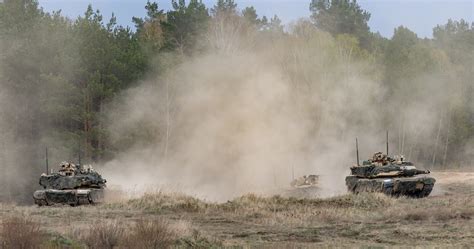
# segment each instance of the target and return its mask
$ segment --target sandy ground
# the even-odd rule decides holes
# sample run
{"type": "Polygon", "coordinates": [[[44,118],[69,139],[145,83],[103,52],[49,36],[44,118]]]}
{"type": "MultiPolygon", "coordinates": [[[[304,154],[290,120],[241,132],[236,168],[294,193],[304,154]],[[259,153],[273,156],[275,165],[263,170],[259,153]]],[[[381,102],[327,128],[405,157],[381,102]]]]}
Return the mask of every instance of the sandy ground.
{"type": "Polygon", "coordinates": [[[474,245],[474,172],[433,172],[432,174],[437,180],[434,191],[429,197],[422,199],[392,198],[377,194],[371,194],[355,196],[350,194],[327,199],[303,200],[283,198],[268,198],[249,196],[222,204],[206,203],[190,198],[160,196],[94,206],[72,207],[47,207],[0,205],[0,218],[15,215],[29,216],[40,222],[43,228],[52,234],[56,234],[73,239],[75,231],[87,229],[94,222],[116,221],[126,225],[141,219],[151,220],[161,218],[185,224],[192,230],[197,230],[204,236],[218,242],[219,246],[286,248],[354,247],[361,248],[397,247],[409,247],[414,246],[424,248],[444,247],[469,248],[474,245]]]}

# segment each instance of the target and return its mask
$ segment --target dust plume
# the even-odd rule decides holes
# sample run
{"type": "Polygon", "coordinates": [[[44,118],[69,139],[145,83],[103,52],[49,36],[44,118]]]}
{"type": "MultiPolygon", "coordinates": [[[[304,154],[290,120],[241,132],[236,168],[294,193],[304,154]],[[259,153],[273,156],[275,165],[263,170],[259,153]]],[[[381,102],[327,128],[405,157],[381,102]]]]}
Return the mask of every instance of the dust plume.
{"type": "Polygon", "coordinates": [[[215,200],[225,200],[249,192],[264,193],[272,189],[287,187],[292,178],[307,174],[321,174],[326,195],[344,191],[344,177],[349,167],[354,161],[353,140],[356,133],[365,134],[367,140],[378,132],[377,97],[383,93],[383,87],[376,82],[357,73],[361,65],[336,64],[331,70],[324,62],[331,52],[324,52],[323,48],[335,42],[325,34],[316,32],[312,36],[294,40],[282,39],[263,47],[259,44],[243,49],[211,52],[196,56],[170,70],[164,77],[149,80],[130,90],[112,107],[109,128],[116,144],[126,143],[128,137],[134,135],[142,138],[124,153],[105,165],[105,173],[112,184],[131,186],[147,184],[167,186],[174,186],[182,191],[215,200]],[[320,74],[313,70],[329,71],[320,74]]]}

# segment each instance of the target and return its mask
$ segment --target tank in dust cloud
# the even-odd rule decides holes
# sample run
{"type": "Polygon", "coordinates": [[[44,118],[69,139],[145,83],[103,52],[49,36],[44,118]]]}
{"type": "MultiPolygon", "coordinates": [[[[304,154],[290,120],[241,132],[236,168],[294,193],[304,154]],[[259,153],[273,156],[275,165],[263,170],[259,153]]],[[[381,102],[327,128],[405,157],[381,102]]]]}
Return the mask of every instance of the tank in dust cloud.
{"type": "Polygon", "coordinates": [[[319,180],[319,175],[306,175],[295,179],[290,183],[291,188],[282,189],[275,193],[284,197],[307,198],[315,198],[319,197],[320,191],[318,186],[319,180]]]}
{"type": "Polygon", "coordinates": [[[410,162],[404,160],[403,156],[399,156],[391,158],[381,152],[374,154],[373,158],[363,162],[363,165],[354,165],[351,169],[351,175],[345,178],[347,189],[353,193],[368,192],[380,192],[392,196],[405,196],[417,198],[422,198],[428,196],[431,192],[436,181],[433,177],[427,176],[430,172],[426,170],[419,170],[410,162]]]}
{"type": "Polygon", "coordinates": [[[42,206],[58,204],[67,204],[72,206],[93,204],[102,202],[104,195],[104,191],[106,180],[90,166],[84,166],[76,165],[66,162],[61,163],[59,171],[48,175],[42,174],[38,183],[45,189],[35,191],[33,197],[35,204],[42,206]]]}
{"type": "Polygon", "coordinates": [[[306,176],[306,175],[299,178],[295,179],[290,183],[291,187],[298,188],[311,187],[313,187],[317,186],[319,180],[319,176],[317,175],[310,175],[306,176]]]}

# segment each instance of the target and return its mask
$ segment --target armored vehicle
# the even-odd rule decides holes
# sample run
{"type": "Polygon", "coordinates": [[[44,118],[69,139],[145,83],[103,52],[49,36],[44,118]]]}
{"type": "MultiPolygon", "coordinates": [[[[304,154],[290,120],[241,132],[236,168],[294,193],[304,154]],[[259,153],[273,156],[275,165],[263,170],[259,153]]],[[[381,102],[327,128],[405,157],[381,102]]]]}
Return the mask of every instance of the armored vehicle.
{"type": "Polygon", "coordinates": [[[428,176],[431,171],[417,169],[411,162],[405,161],[403,156],[397,156],[393,158],[388,157],[388,144],[387,147],[387,155],[380,152],[375,153],[371,159],[363,161],[362,165],[359,165],[358,154],[357,148],[357,165],[351,166],[351,175],[345,178],[347,189],[353,193],[368,192],[380,192],[392,196],[405,196],[417,198],[422,198],[428,196],[431,192],[436,181],[433,177],[428,176]]]}
{"type": "Polygon", "coordinates": [[[290,183],[291,187],[300,188],[302,187],[306,187],[317,186],[319,180],[319,176],[317,175],[310,175],[306,176],[306,175],[299,178],[295,179],[290,183]]]}
{"type": "Polygon", "coordinates": [[[42,174],[38,183],[45,189],[34,191],[33,198],[36,204],[40,206],[46,205],[63,204],[67,204],[73,206],[88,204],[93,204],[101,202],[103,199],[106,180],[90,166],[75,165],[67,162],[61,163],[59,171],[51,174],[42,174]]]}
{"type": "Polygon", "coordinates": [[[274,193],[276,195],[280,195],[285,197],[306,198],[314,198],[318,197],[320,193],[320,189],[318,185],[319,179],[319,175],[305,175],[295,179],[290,182],[290,188],[281,189],[274,193]]]}

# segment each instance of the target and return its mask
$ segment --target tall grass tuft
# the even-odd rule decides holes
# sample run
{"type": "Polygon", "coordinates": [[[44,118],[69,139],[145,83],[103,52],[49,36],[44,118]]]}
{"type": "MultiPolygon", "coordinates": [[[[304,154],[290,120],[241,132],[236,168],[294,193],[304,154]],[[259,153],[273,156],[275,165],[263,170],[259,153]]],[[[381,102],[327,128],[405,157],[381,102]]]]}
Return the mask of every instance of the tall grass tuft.
{"type": "Polygon", "coordinates": [[[171,224],[167,220],[161,219],[154,220],[139,220],[130,230],[125,239],[123,244],[125,248],[134,248],[151,249],[166,248],[170,248],[177,239],[179,235],[178,235],[176,230],[172,228],[171,224]]]}
{"type": "Polygon", "coordinates": [[[77,232],[76,237],[81,241],[87,245],[91,249],[112,249],[119,245],[121,240],[124,236],[125,232],[124,228],[118,222],[114,221],[107,222],[103,221],[98,221],[93,224],[89,226],[87,230],[81,230],[77,232]]]}
{"type": "Polygon", "coordinates": [[[0,232],[0,248],[30,249],[39,248],[45,239],[44,238],[44,234],[40,228],[40,224],[28,217],[12,216],[14,217],[8,217],[3,219],[1,223],[0,232]]]}

